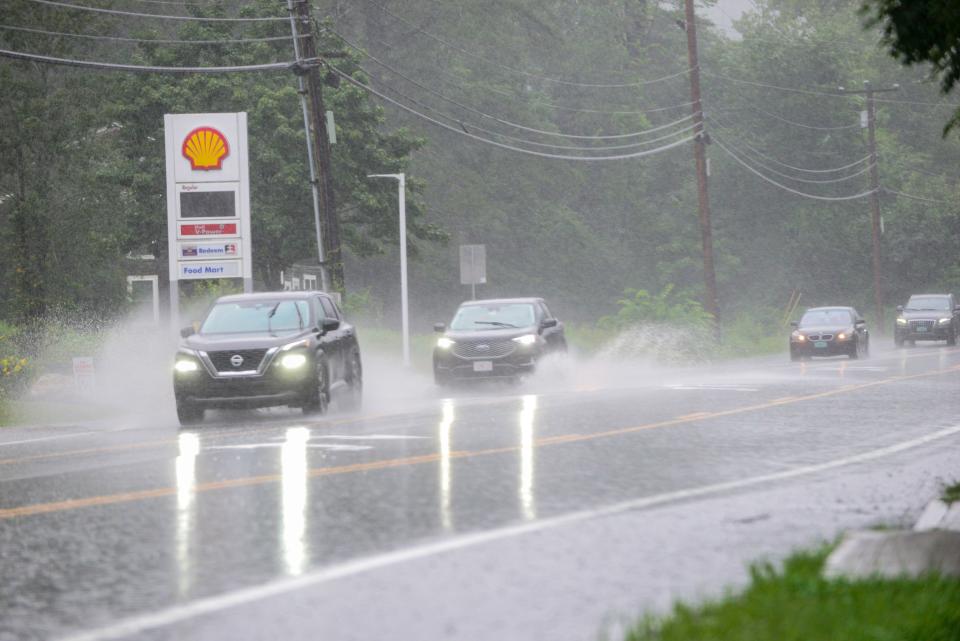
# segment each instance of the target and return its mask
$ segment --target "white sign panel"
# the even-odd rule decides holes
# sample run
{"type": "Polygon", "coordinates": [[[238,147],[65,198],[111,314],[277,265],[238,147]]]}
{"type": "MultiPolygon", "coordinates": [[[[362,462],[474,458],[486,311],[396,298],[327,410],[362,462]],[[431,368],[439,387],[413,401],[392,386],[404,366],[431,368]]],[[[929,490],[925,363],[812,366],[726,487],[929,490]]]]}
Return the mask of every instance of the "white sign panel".
{"type": "Polygon", "coordinates": [[[240,258],[240,243],[235,241],[209,241],[187,242],[181,241],[178,246],[179,259],[187,261],[198,260],[204,260],[225,258],[232,259],[240,258]]]}
{"type": "Polygon", "coordinates": [[[462,245],[459,247],[460,259],[460,270],[461,284],[467,285],[486,284],[486,264],[485,245],[479,245],[462,245]]]}
{"type": "Polygon", "coordinates": [[[74,380],[76,390],[81,393],[88,393],[93,391],[96,386],[96,380],[94,362],[93,357],[74,357],[72,361],[74,380]]]}
{"type": "Polygon", "coordinates": [[[240,265],[240,261],[219,261],[217,262],[184,262],[179,264],[179,279],[183,280],[194,279],[211,279],[241,277],[240,265]]]}
{"type": "MultiPolygon", "coordinates": [[[[180,279],[243,278],[245,291],[252,291],[252,252],[250,242],[250,203],[246,113],[214,113],[210,114],[169,114],[165,116],[169,274],[172,286],[180,279]]],[[[175,300],[175,287],[171,287],[171,301],[175,300]]]]}

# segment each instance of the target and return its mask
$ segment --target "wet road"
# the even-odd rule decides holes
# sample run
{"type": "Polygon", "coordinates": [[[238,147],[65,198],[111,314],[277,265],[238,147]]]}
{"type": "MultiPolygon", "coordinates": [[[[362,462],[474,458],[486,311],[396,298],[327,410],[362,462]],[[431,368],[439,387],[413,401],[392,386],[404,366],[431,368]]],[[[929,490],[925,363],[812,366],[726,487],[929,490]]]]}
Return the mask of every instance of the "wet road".
{"type": "MultiPolygon", "coordinates": [[[[790,539],[809,522],[824,537],[848,521],[817,519],[822,510],[806,501],[816,485],[845,488],[847,502],[874,501],[881,483],[891,483],[889,503],[902,511],[926,501],[934,467],[960,469],[960,349],[927,346],[880,352],[865,361],[827,360],[795,364],[778,357],[719,366],[673,369],[593,362],[553,372],[514,388],[456,390],[448,397],[407,375],[400,391],[387,392],[391,370],[372,373],[364,411],[306,420],[293,412],[219,413],[199,429],[179,430],[169,407],[135,421],[0,429],[0,639],[215,639],[526,638],[595,638],[616,594],[628,593],[637,610],[664,604],[698,568],[679,569],[704,532],[720,531],[733,515],[778,524],[759,540],[790,539]],[[812,515],[794,529],[769,516],[788,505],[807,506],[812,515]]],[[[737,533],[703,554],[704,567],[730,554],[711,571],[718,579],[743,562],[732,549],[746,539],[737,533]]],[[[889,514],[880,508],[859,521],[889,514]]]]}

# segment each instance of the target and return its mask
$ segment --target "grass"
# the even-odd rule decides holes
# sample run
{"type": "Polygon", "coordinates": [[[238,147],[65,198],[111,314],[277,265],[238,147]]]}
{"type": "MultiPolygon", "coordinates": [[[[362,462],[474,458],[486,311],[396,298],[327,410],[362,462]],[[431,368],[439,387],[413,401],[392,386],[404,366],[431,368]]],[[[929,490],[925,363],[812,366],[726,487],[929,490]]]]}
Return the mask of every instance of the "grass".
{"type": "Polygon", "coordinates": [[[918,579],[884,580],[880,579],[852,581],[822,578],[821,571],[829,550],[825,548],[817,551],[797,553],[788,559],[780,571],[766,563],[751,568],[751,583],[744,592],[698,606],[677,604],[669,616],[661,619],[647,617],[627,633],[626,641],[960,641],[960,580],[929,576],[918,579]]]}
{"type": "Polygon", "coordinates": [[[960,482],[956,482],[951,485],[945,487],[942,493],[941,498],[945,503],[950,504],[957,502],[960,502],[960,482]]]}

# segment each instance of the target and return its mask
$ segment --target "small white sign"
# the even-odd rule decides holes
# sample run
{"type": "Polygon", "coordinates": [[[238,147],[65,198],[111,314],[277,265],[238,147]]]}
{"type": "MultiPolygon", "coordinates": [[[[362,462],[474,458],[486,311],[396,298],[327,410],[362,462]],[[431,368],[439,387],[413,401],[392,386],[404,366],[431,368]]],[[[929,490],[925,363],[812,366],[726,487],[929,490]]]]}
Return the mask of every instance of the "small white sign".
{"type": "Polygon", "coordinates": [[[74,357],[72,361],[74,381],[76,390],[81,393],[87,393],[91,392],[95,389],[96,383],[94,360],[92,357],[74,357]]]}
{"type": "Polygon", "coordinates": [[[239,241],[224,241],[220,242],[181,242],[178,247],[179,255],[181,260],[204,260],[228,258],[238,258],[241,256],[240,249],[241,246],[239,241]]]}
{"type": "Polygon", "coordinates": [[[209,279],[239,277],[241,276],[241,265],[240,261],[220,261],[216,262],[182,262],[178,264],[179,279],[209,279]]]}

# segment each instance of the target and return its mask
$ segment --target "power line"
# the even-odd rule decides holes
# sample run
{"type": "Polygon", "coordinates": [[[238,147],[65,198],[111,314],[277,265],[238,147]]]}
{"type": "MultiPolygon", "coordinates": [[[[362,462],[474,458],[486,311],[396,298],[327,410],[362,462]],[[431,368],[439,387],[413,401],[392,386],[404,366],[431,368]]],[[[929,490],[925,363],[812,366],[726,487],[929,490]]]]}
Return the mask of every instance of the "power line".
{"type": "MultiPolygon", "coordinates": [[[[742,145],[754,153],[763,158],[780,166],[796,171],[814,174],[836,173],[848,169],[855,167],[871,159],[870,154],[850,163],[839,167],[826,169],[811,169],[794,166],[783,162],[769,155],[764,153],[745,142],[740,141],[742,145]]],[[[713,116],[707,115],[707,118],[723,129],[732,130],[732,127],[720,121],[713,116]]]]}
{"type": "Polygon", "coordinates": [[[861,128],[859,123],[854,123],[849,125],[835,126],[817,126],[796,122],[783,117],[755,106],[751,106],[747,108],[755,111],[786,124],[800,128],[819,131],[837,131],[861,128]]]}
{"type": "Polygon", "coordinates": [[[718,137],[713,136],[712,140],[735,161],[752,173],[770,184],[790,193],[806,198],[823,201],[846,201],[864,198],[874,193],[874,189],[854,195],[834,197],[822,196],[812,194],[791,188],[776,181],[768,177],[750,165],[725,146],[718,137]]]}
{"type": "Polygon", "coordinates": [[[253,72],[291,69],[294,64],[293,62],[282,62],[251,65],[204,67],[172,67],[122,64],[70,59],[0,49],[0,57],[5,57],[42,63],[96,69],[102,69],[156,73],[216,73],[239,72],[253,72]]]}
{"type": "Polygon", "coordinates": [[[39,29],[8,25],[0,25],[0,29],[5,30],[24,32],[53,36],[68,37],[106,41],[113,41],[134,43],[179,44],[201,45],[218,44],[236,44],[277,41],[289,41],[292,36],[279,36],[255,38],[204,40],[153,39],[147,39],[87,34],[50,31],[39,29]]]}
{"type": "Polygon", "coordinates": [[[881,188],[881,192],[902,197],[913,200],[932,203],[943,204],[954,204],[949,201],[937,199],[933,199],[909,194],[883,187],[885,188],[881,188]]]}
{"type": "MultiPolygon", "coordinates": [[[[345,43],[362,53],[372,61],[417,87],[465,110],[478,115],[483,118],[488,119],[513,128],[541,135],[586,140],[599,140],[620,139],[645,135],[675,126],[689,120],[692,116],[686,116],[672,123],[636,132],[625,134],[602,136],[589,136],[559,133],[543,130],[512,122],[487,113],[448,97],[432,88],[413,79],[372,55],[364,51],[346,39],[343,39],[345,43]]],[[[363,70],[371,77],[373,75],[363,70]]]]}
{"type": "Polygon", "coordinates": [[[396,106],[401,109],[437,126],[477,141],[504,149],[535,156],[553,159],[580,161],[608,161],[629,159],[647,156],[663,152],[694,140],[697,134],[693,135],[658,148],[632,153],[607,156],[578,156],[553,154],[526,149],[493,141],[446,124],[423,114],[355,79],[332,65],[328,65],[330,69],[340,77],[351,84],[396,106]]]}
{"type": "Polygon", "coordinates": [[[782,177],[799,182],[810,184],[834,184],[847,181],[864,174],[872,169],[876,165],[872,163],[854,173],[834,179],[808,179],[795,177],[768,166],[759,161],[754,158],[750,158],[749,154],[732,144],[728,143],[732,148],[765,170],[782,177]]]}
{"type": "Polygon", "coordinates": [[[211,17],[179,16],[121,11],[87,6],[49,0],[28,0],[32,2],[43,5],[114,15],[183,21],[212,22],[264,22],[287,21],[289,17],[247,17],[233,18],[211,17]]]}
{"type": "MultiPolygon", "coordinates": [[[[691,106],[693,103],[689,101],[671,106],[639,110],[609,110],[582,108],[576,108],[559,105],[536,99],[536,105],[556,110],[577,113],[584,113],[602,115],[642,115],[667,111],[671,111],[691,106]]],[[[411,82],[416,82],[394,68],[389,66],[371,54],[363,47],[355,43],[335,30],[328,28],[327,30],[343,40],[347,45],[356,50],[366,57],[395,74],[411,82]]],[[[484,90],[512,99],[518,98],[529,101],[530,97],[504,91],[491,87],[485,87],[484,90]]],[[[432,69],[441,75],[461,81],[462,80],[433,65],[432,69]]],[[[466,91],[464,87],[454,82],[441,80],[441,81],[462,91],[466,91]]],[[[387,47],[392,45],[376,39],[374,40],[387,47]]]]}
{"type": "Polygon", "coordinates": [[[379,4],[368,0],[372,4],[383,12],[397,20],[412,27],[419,33],[441,44],[446,47],[462,53],[487,64],[521,75],[558,84],[589,88],[633,88],[662,82],[686,75],[691,72],[689,68],[678,72],[654,79],[636,81],[629,83],[586,83],[549,77],[519,69],[490,60],[481,55],[452,43],[423,29],[379,4]]]}
{"type": "MultiPolygon", "coordinates": [[[[652,139],[648,139],[628,144],[598,147],[567,146],[542,143],[510,135],[484,128],[436,109],[407,94],[390,87],[394,94],[423,109],[453,123],[465,131],[468,124],[472,130],[483,132],[506,140],[510,140],[528,145],[555,149],[600,152],[605,152],[610,150],[635,148],[670,139],[677,135],[697,128],[696,124],[680,129],[652,139]]],[[[362,66],[359,70],[370,75],[362,66]]]]}

